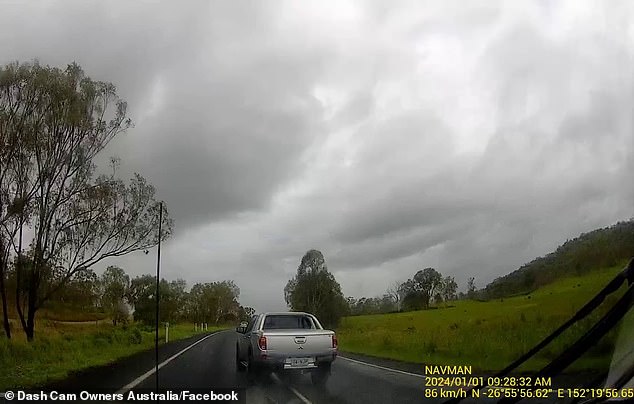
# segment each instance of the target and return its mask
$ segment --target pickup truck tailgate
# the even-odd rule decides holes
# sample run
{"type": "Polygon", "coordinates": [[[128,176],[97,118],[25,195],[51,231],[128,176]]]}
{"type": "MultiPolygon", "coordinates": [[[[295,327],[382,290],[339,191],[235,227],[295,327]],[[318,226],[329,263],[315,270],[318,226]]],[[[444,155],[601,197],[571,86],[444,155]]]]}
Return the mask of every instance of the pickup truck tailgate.
{"type": "Polygon", "coordinates": [[[334,332],[326,330],[292,329],[286,329],[284,330],[267,330],[263,332],[267,343],[267,352],[272,354],[279,353],[289,354],[290,357],[295,354],[303,356],[310,356],[333,354],[336,350],[332,345],[332,338],[334,332]]]}

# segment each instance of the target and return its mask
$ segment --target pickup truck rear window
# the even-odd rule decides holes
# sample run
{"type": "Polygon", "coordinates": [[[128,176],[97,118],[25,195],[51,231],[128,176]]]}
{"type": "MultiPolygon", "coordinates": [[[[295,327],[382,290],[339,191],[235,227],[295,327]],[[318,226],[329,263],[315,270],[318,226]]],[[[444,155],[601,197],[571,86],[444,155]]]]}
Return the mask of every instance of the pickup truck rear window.
{"type": "Polygon", "coordinates": [[[270,315],[265,318],[263,326],[263,330],[286,329],[317,329],[312,319],[306,316],[282,315],[270,315]]]}

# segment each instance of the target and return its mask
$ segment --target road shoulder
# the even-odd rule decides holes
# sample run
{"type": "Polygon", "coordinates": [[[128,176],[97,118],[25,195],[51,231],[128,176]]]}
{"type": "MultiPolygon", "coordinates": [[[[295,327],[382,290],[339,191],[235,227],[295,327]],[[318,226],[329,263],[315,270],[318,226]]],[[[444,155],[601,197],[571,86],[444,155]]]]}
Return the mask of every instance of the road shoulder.
{"type": "Polygon", "coordinates": [[[424,364],[408,362],[384,358],[375,357],[373,356],[348,352],[340,351],[340,356],[373,365],[415,374],[424,375],[424,364]]]}
{"type": "MultiPolygon", "coordinates": [[[[139,352],[106,365],[87,368],[74,372],[68,377],[62,380],[53,381],[41,387],[46,390],[50,389],[59,390],[68,390],[80,388],[87,389],[118,389],[132,381],[152,368],[155,364],[155,353],[154,349],[139,352]]],[[[176,341],[171,342],[159,346],[159,363],[199,340],[208,336],[226,330],[220,330],[209,333],[202,333],[191,337],[176,341]]]]}

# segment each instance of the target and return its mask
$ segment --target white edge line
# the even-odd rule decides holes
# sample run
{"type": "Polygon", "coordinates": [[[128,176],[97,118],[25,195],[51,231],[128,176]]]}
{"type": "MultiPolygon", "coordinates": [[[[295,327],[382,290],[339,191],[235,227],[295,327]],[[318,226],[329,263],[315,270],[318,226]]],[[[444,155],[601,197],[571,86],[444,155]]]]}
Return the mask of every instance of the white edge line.
{"type": "Polygon", "coordinates": [[[424,375],[412,373],[400,370],[385,367],[373,364],[368,363],[338,355],[337,358],[343,359],[349,361],[360,364],[388,371],[420,378],[426,378],[426,376],[424,375]]]}
{"type": "MultiPolygon", "coordinates": [[[[308,404],[312,404],[312,402],[302,395],[298,390],[291,386],[286,386],[289,390],[297,396],[303,403],[308,404]]],[[[279,378],[276,374],[272,373],[270,377],[279,385],[283,384],[279,378]]]]}
{"type": "MultiPolygon", "coordinates": [[[[131,382],[124,386],[115,393],[118,394],[124,394],[128,391],[135,387],[146,379],[150,376],[155,373],[157,367],[154,367],[148,371],[131,382]]],[[[215,332],[202,338],[178,352],[167,359],[158,365],[158,369],[160,369],[176,358],[196,345],[213,336],[219,334],[219,332],[215,332]]]]}
{"type": "MultiPolygon", "coordinates": [[[[123,394],[136,386],[150,376],[155,373],[156,369],[154,366],[153,368],[142,375],[130,383],[126,385],[120,389],[115,393],[119,394],[123,394]]],[[[193,347],[199,343],[219,333],[220,332],[215,332],[208,335],[195,342],[177,353],[166,360],[160,364],[159,363],[158,369],[160,369],[166,365],[174,359],[193,347]]],[[[0,392],[0,398],[5,398],[5,392],[0,392]]]]}
{"type": "Polygon", "coordinates": [[[292,386],[288,386],[289,389],[301,400],[306,404],[312,404],[311,402],[292,386]]]}

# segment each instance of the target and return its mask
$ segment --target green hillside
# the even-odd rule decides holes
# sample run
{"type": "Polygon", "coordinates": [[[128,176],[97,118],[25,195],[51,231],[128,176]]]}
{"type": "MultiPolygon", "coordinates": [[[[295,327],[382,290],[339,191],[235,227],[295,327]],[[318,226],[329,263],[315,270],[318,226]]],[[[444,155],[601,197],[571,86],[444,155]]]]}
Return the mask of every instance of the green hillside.
{"type": "Polygon", "coordinates": [[[483,298],[498,298],[527,293],[561,278],[582,275],[598,268],[612,267],[618,263],[634,257],[634,220],[620,222],[612,226],[582,234],[577,238],[568,241],[546,256],[537,258],[509,274],[494,280],[480,292],[483,298]]]}
{"type": "MultiPolygon", "coordinates": [[[[568,319],[606,284],[627,264],[625,260],[612,267],[589,271],[585,274],[558,280],[527,295],[488,301],[465,300],[454,302],[455,307],[389,314],[345,317],[337,331],[341,350],[356,353],[424,364],[471,365],[475,368],[488,371],[501,369],[524,353],[568,319]]],[[[539,369],[585,332],[593,322],[613,304],[617,297],[612,295],[603,306],[581,324],[568,330],[519,370],[530,371],[539,369]]],[[[604,369],[609,363],[616,329],[596,345],[594,349],[574,364],[573,370],[604,369]]],[[[619,295],[625,291],[624,287],[619,290],[619,295]]]]}

